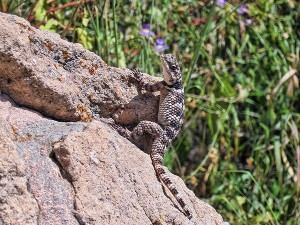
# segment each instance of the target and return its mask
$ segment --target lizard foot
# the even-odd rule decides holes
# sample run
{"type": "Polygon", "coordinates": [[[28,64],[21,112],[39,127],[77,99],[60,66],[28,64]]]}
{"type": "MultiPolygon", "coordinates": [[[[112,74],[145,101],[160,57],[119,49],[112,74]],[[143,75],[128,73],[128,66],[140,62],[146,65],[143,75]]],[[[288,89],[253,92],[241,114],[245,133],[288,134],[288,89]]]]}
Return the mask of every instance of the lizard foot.
{"type": "Polygon", "coordinates": [[[131,138],[131,133],[128,129],[124,128],[121,126],[117,124],[113,123],[109,125],[115,130],[122,136],[130,140],[131,138]]]}
{"type": "Polygon", "coordinates": [[[134,78],[139,81],[141,80],[141,71],[138,69],[132,69],[131,71],[134,78]]]}

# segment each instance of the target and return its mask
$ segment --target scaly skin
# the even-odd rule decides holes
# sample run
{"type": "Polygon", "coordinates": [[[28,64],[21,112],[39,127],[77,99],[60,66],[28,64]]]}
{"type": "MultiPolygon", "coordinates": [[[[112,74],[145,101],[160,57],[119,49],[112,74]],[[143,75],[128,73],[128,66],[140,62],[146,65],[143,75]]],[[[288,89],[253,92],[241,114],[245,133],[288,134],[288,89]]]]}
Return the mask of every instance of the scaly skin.
{"type": "Polygon", "coordinates": [[[182,83],[182,77],[179,66],[174,55],[170,54],[161,55],[161,60],[164,77],[163,81],[152,84],[147,83],[143,78],[138,70],[133,70],[133,74],[135,78],[145,90],[151,92],[160,91],[160,99],[158,117],[158,123],[147,121],[141,121],[131,132],[117,125],[112,126],[123,136],[130,140],[134,140],[139,136],[145,133],[151,135],[154,139],[151,149],[150,156],[155,170],[160,180],[164,183],[174,196],[184,211],[184,214],[189,218],[193,217],[190,210],[173,183],[167,175],[165,169],[162,165],[163,156],[171,142],[177,135],[181,126],[184,114],[184,91],[182,83]]]}

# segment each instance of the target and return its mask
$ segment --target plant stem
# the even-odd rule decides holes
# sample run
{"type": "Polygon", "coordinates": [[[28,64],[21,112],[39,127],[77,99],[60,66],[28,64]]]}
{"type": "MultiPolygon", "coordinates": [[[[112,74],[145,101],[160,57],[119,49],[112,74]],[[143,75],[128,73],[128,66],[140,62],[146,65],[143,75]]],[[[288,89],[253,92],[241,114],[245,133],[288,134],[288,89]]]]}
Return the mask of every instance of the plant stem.
{"type": "Polygon", "coordinates": [[[116,14],[115,10],[116,6],[116,0],[113,0],[113,13],[114,29],[115,45],[116,62],[116,66],[119,67],[119,60],[118,45],[118,40],[117,25],[116,14]]]}
{"type": "Polygon", "coordinates": [[[206,36],[210,26],[212,19],[215,14],[215,10],[216,0],[214,0],[212,7],[211,13],[209,15],[205,24],[205,26],[200,35],[199,40],[195,48],[195,50],[193,56],[192,61],[189,68],[185,82],[186,86],[185,90],[187,91],[188,89],[189,84],[191,76],[192,73],[195,65],[199,58],[201,50],[200,52],[200,50],[203,44],[204,39],[206,36]]]}

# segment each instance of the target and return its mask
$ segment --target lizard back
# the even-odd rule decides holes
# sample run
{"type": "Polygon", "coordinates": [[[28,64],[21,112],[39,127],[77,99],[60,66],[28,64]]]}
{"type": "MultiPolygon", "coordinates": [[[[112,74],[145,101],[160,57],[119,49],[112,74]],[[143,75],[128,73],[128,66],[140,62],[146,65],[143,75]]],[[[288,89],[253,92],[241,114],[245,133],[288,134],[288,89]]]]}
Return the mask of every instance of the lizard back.
{"type": "Polygon", "coordinates": [[[160,100],[158,116],[158,121],[163,127],[170,142],[176,137],[179,131],[183,121],[184,111],[184,92],[182,82],[180,78],[174,85],[170,85],[163,88],[162,89],[160,95],[160,100]]]}

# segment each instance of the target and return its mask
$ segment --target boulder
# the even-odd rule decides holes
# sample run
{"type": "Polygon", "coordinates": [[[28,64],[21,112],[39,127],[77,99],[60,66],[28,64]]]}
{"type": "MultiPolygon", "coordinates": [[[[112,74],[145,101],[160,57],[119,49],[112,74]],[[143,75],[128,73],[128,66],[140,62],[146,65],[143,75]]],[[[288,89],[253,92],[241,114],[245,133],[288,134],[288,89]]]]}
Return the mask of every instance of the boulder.
{"type": "MultiPolygon", "coordinates": [[[[208,204],[200,200],[185,185],[179,177],[168,173],[192,210],[193,216],[191,220],[184,216],[182,210],[172,195],[156,177],[149,155],[122,137],[110,127],[111,117],[121,124],[134,124],[143,119],[156,121],[158,102],[157,94],[142,93],[134,80],[130,79],[130,70],[107,66],[100,57],[86,50],[80,44],[73,44],[61,39],[57,34],[36,29],[23,19],[12,15],[0,13],[0,165],[0,224],[114,224],[199,224],[226,225],[221,216],[208,204]]],[[[145,78],[151,81],[160,80],[144,74],[145,78]]]]}

